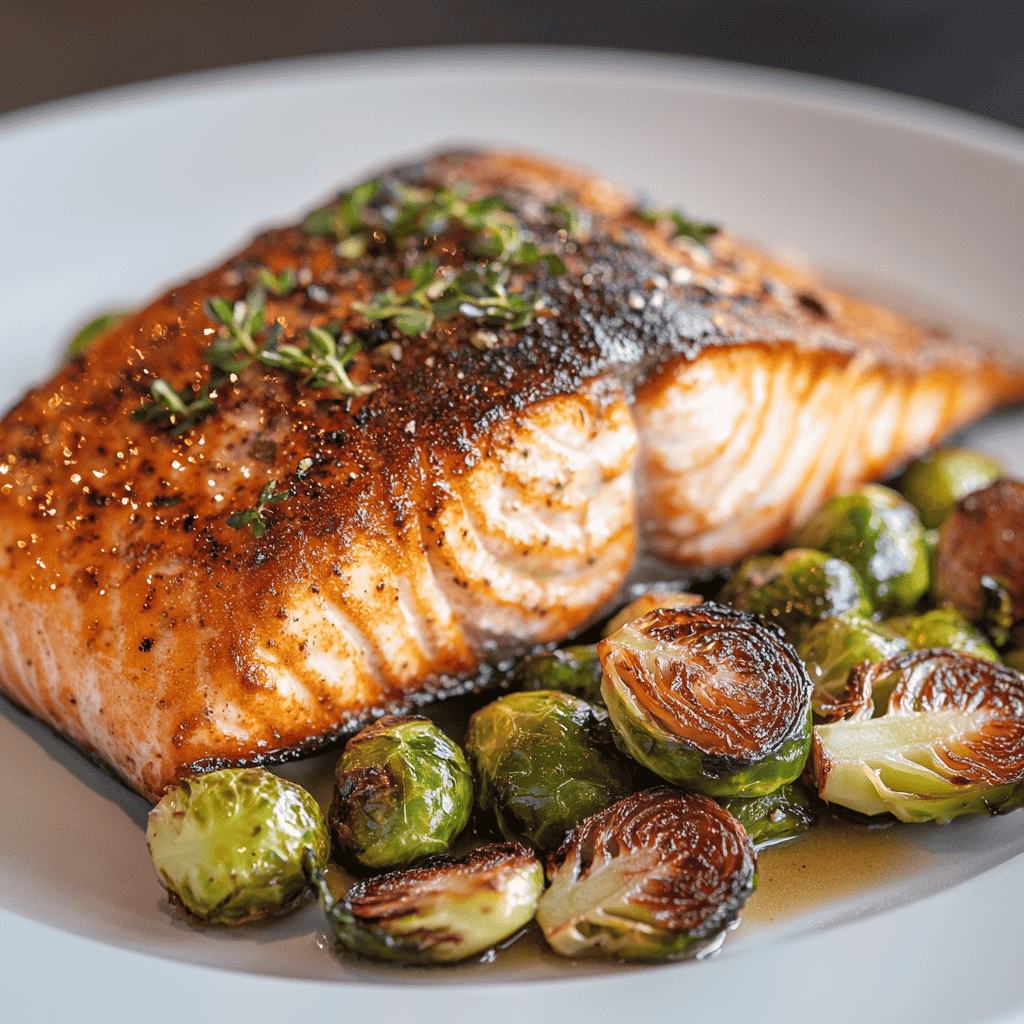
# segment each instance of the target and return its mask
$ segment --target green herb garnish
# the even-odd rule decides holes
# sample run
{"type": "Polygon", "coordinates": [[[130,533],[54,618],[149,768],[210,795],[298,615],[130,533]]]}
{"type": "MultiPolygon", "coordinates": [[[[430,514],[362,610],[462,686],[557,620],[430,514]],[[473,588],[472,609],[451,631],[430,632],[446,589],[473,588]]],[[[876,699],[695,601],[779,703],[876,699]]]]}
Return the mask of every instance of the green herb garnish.
{"type": "Polygon", "coordinates": [[[666,223],[672,226],[672,238],[686,237],[702,245],[706,245],[709,238],[719,232],[720,228],[714,224],[691,221],[677,211],[644,207],[637,207],[634,212],[637,217],[647,223],[653,225],[666,223]]]}
{"type": "Polygon", "coordinates": [[[123,320],[130,314],[131,310],[114,310],[100,315],[82,327],[70,341],[65,351],[65,360],[70,361],[90,348],[93,342],[111,329],[123,320]]]}
{"type": "Polygon", "coordinates": [[[259,539],[265,534],[268,526],[264,513],[269,505],[287,500],[293,495],[291,491],[276,492],[277,480],[271,480],[262,488],[255,508],[234,513],[227,518],[227,525],[235,529],[240,529],[246,526],[251,526],[253,538],[259,539]]]}

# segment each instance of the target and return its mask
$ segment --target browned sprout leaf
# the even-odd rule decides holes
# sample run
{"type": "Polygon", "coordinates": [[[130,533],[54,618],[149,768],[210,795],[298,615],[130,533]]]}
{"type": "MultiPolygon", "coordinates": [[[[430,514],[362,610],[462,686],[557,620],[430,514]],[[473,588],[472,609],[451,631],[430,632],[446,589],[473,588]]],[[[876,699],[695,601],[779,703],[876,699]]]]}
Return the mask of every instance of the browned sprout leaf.
{"type": "Polygon", "coordinates": [[[905,821],[948,821],[961,814],[991,812],[1014,805],[1014,791],[1024,779],[1024,675],[1007,666],[949,650],[908,650],[873,665],[864,663],[852,669],[845,691],[825,710],[829,724],[816,726],[809,772],[821,798],[869,815],[888,812],[905,821]]]}
{"type": "Polygon", "coordinates": [[[341,900],[334,897],[322,875],[314,875],[322,905],[341,949],[375,958],[418,964],[454,962],[478,954],[512,936],[532,919],[543,884],[543,869],[531,850],[516,842],[484,845],[458,861],[440,860],[417,868],[380,875],[357,883],[341,900]]]}
{"type": "Polygon", "coordinates": [[[566,956],[599,956],[631,960],[663,960],[710,954],[721,945],[727,930],[734,926],[755,882],[756,858],[752,843],[740,823],[717,803],[702,795],[664,788],[635,793],[580,823],[548,862],[550,885],[537,906],[537,920],[553,949],[566,956]]]}

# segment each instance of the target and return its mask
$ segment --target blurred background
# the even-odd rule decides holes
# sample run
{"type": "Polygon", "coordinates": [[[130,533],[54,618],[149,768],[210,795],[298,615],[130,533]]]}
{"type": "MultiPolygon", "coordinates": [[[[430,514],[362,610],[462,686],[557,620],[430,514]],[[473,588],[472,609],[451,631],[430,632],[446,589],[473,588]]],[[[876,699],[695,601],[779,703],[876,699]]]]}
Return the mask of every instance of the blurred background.
{"type": "Polygon", "coordinates": [[[0,113],[88,91],[180,73],[274,59],[390,48],[462,44],[533,44],[572,45],[703,56],[816,74],[923,97],[1024,129],[1024,2],[1017,0],[679,0],[433,0],[336,0],[332,2],[194,2],[190,0],[65,2],[0,0],[0,113]]]}

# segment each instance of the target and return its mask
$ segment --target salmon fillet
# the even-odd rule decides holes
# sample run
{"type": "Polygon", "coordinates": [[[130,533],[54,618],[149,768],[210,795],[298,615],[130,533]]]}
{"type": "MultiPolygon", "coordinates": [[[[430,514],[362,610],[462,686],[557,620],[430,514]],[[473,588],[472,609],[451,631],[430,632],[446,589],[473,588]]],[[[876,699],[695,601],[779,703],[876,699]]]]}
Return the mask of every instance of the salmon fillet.
{"type": "Polygon", "coordinates": [[[20,402],[0,423],[0,681],[6,694],[101,760],[151,801],[196,769],[278,762],[330,745],[375,715],[400,712],[485,682],[488,668],[533,645],[561,640],[590,622],[618,592],[642,548],[690,566],[722,564],[780,539],[836,489],[879,475],[988,408],[1024,395],[1024,365],[914,326],[892,314],[839,295],[720,233],[701,246],[606,182],[548,162],[511,154],[454,152],[386,175],[365,216],[386,218],[394,196],[467,188],[459,203],[500,195],[490,214],[546,258],[521,250],[499,299],[521,313],[494,324],[469,300],[411,331],[380,309],[408,305],[418,264],[429,255],[443,283],[465,268],[487,265],[468,221],[445,220],[410,241],[362,226],[347,240],[294,226],[267,232],[222,266],[174,289],[119,325],[20,402]],[[300,351],[311,327],[363,346],[342,360],[352,387],[315,387],[307,374],[254,361],[211,386],[210,348],[232,333],[207,305],[214,298],[237,319],[261,274],[275,281],[254,343],[300,351]],[[198,412],[176,412],[154,400],[153,382],[200,402],[198,412]]]}

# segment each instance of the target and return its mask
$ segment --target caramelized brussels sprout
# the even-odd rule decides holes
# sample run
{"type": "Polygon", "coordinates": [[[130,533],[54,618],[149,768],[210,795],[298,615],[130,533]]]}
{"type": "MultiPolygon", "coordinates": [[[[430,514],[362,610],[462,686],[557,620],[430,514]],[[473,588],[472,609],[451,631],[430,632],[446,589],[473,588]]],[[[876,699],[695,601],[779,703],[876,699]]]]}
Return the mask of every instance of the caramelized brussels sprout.
{"type": "Polygon", "coordinates": [[[608,622],[602,631],[603,638],[609,636],[627,623],[641,617],[648,612],[660,608],[677,608],[692,607],[701,603],[703,599],[700,595],[679,591],[653,590],[643,594],[620,609],[608,622]]]}
{"type": "Polygon", "coordinates": [[[547,653],[528,656],[519,663],[514,674],[514,682],[523,690],[554,690],[571,694],[594,704],[603,703],[600,695],[601,671],[596,645],[577,645],[547,653]]]}
{"type": "Polygon", "coordinates": [[[371,958],[413,964],[451,963],[476,955],[509,938],[532,919],[545,880],[542,866],[529,849],[516,843],[484,845],[458,861],[437,860],[421,867],[379,875],[355,884],[343,898],[335,898],[322,872],[314,874],[322,908],[333,930],[339,949],[371,958]]]}
{"type": "Polygon", "coordinates": [[[763,795],[799,777],[809,750],[811,681],[796,651],[782,639],[778,628],[753,615],[708,602],[690,609],[657,610],[626,626],[597,645],[605,674],[602,689],[609,715],[626,750],[638,761],[669,782],[713,796],[763,795]]]}
{"type": "Polygon", "coordinates": [[[893,490],[876,484],[869,484],[851,493],[832,497],[796,534],[794,543],[823,551],[848,562],[858,571],[870,594],[875,609],[886,615],[910,611],[929,587],[929,555],[923,528],[914,507],[893,490]]]}
{"type": "MultiPolygon", "coordinates": [[[[1005,618],[1011,622],[1024,618],[1024,482],[1003,479],[962,499],[945,519],[933,559],[933,595],[937,604],[950,604],[974,622],[982,620],[986,602],[999,581],[1004,585],[1009,606],[1005,618]]],[[[1006,632],[1009,622],[1002,622],[1001,627],[1006,632]]]]}
{"type": "Polygon", "coordinates": [[[907,616],[887,620],[885,626],[906,638],[910,649],[945,648],[993,661],[1000,660],[998,655],[983,633],[976,629],[958,612],[952,608],[934,609],[919,616],[907,616]]]}
{"type": "Polygon", "coordinates": [[[614,742],[613,733],[604,711],[568,694],[555,691],[510,693],[481,708],[470,718],[465,744],[476,774],[478,803],[483,810],[493,810],[503,834],[510,839],[524,839],[541,850],[558,846],[567,831],[581,819],[632,791],[631,773],[614,742]]]}
{"type": "Polygon", "coordinates": [[[768,795],[753,798],[741,797],[720,798],[718,802],[741,823],[755,847],[777,842],[805,833],[816,824],[816,817],[811,807],[810,801],[799,784],[786,784],[768,795]]]}
{"type": "Polygon", "coordinates": [[[807,768],[821,798],[869,816],[889,812],[901,820],[947,822],[961,814],[993,812],[1010,799],[1016,786],[1024,779],[1024,675],[1003,665],[948,650],[908,650],[874,665],[860,665],[852,671],[846,689],[830,710],[830,723],[815,727],[812,759],[807,768]]]}
{"type": "Polygon", "coordinates": [[[377,869],[407,866],[422,857],[446,852],[468,823],[473,807],[473,778],[462,750],[427,719],[413,716],[400,717],[384,716],[350,738],[336,768],[334,794],[328,818],[338,848],[368,868],[377,869]]]}
{"type": "Polygon", "coordinates": [[[958,448],[944,448],[911,462],[897,483],[897,488],[917,510],[922,523],[926,529],[938,529],[956,503],[968,494],[985,487],[1004,475],[1004,469],[997,460],[977,450],[958,448]]]}
{"type": "Polygon", "coordinates": [[[316,801],[300,787],[261,769],[225,769],[185,779],[150,811],[146,836],[153,866],[162,883],[193,916],[207,923],[233,925],[257,919],[287,906],[309,886],[309,871],[325,867],[330,847],[327,827],[316,801]]]}
{"type": "Polygon", "coordinates": [[[893,630],[855,613],[848,612],[822,621],[809,630],[797,645],[797,651],[807,667],[814,686],[811,705],[817,715],[821,699],[828,699],[844,689],[850,669],[862,662],[876,663],[907,648],[908,640],[893,630]]]}
{"type": "Polygon", "coordinates": [[[750,840],[737,820],[715,802],[699,794],[666,789],[654,789],[631,795],[580,823],[548,862],[550,885],[537,904],[537,920],[549,944],[562,956],[599,956],[629,960],[669,960],[710,953],[721,944],[755,885],[756,857],[750,840]]]}
{"type": "Polygon", "coordinates": [[[775,621],[793,641],[805,630],[820,620],[851,611],[867,617],[872,614],[871,599],[857,571],[848,563],[817,550],[796,547],[779,556],[758,556],[744,561],[719,595],[718,601],[775,621]]]}

